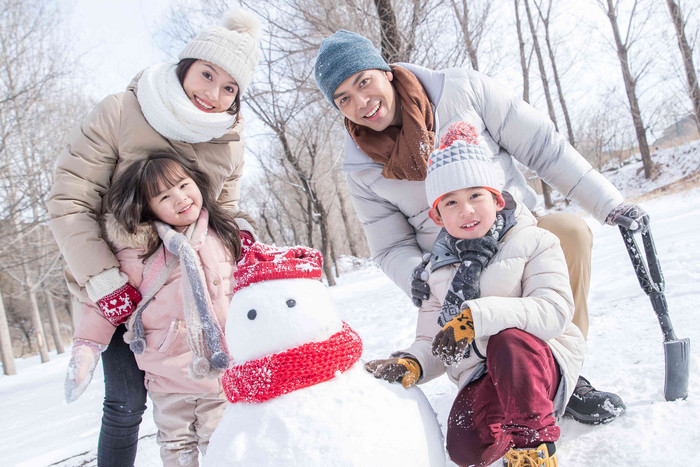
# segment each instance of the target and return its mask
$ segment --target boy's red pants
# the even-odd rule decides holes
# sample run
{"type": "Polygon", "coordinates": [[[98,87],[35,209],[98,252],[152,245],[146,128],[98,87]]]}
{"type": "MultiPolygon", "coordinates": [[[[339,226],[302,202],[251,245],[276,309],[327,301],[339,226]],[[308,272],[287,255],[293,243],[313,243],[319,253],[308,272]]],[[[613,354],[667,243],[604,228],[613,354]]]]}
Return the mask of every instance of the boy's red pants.
{"type": "Polygon", "coordinates": [[[560,435],[560,430],[553,415],[554,409],[553,401],[561,378],[558,366],[548,346],[543,340],[518,329],[509,328],[491,337],[488,342],[486,363],[488,371],[484,376],[461,389],[454,402],[448,419],[447,436],[447,450],[453,462],[461,466],[473,465],[478,466],[489,465],[503,456],[512,447],[535,447],[546,441],[556,441],[560,435]]]}

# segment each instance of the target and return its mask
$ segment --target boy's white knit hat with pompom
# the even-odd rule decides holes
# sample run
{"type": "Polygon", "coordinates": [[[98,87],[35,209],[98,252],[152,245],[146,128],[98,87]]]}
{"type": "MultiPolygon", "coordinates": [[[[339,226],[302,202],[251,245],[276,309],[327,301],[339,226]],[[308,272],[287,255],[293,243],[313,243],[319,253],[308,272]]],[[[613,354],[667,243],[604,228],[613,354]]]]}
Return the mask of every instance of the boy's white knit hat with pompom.
{"type": "Polygon", "coordinates": [[[221,26],[209,26],[199,33],[193,40],[188,43],[178,56],[180,60],[188,58],[201,59],[218,65],[232,76],[236,81],[242,94],[248,86],[252,78],[256,66],[260,59],[262,54],[257,42],[261,35],[260,24],[253,14],[246,10],[234,6],[225,13],[221,26]]]}
{"type": "Polygon", "coordinates": [[[452,123],[440,142],[440,147],[430,154],[425,184],[427,201],[431,207],[435,208],[439,200],[447,193],[465,188],[482,187],[502,198],[501,193],[504,185],[503,176],[497,164],[492,158],[488,150],[479,144],[477,132],[473,126],[461,121],[452,123]]]}

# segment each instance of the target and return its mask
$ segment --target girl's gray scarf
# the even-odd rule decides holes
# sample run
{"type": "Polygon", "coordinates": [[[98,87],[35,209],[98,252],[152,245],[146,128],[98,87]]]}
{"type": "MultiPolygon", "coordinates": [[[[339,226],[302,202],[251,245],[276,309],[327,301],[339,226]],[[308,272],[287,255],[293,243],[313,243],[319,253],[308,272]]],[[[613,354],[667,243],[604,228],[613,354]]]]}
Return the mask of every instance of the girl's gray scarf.
{"type": "Polygon", "coordinates": [[[482,270],[498,250],[498,242],[504,232],[506,225],[506,218],[502,211],[497,213],[496,220],[484,237],[472,239],[456,239],[448,233],[445,237],[445,241],[448,247],[461,263],[458,268],[446,295],[438,321],[438,324],[442,327],[461,312],[461,307],[464,301],[480,298],[480,278],[482,270]]]}
{"type": "Polygon", "coordinates": [[[164,255],[158,252],[148,259],[144,271],[144,280],[141,289],[143,297],[140,306],[132,316],[129,327],[134,333],[128,336],[130,340],[130,348],[137,354],[143,353],[145,346],[144,331],[141,315],[148,303],[169,278],[177,262],[174,258],[179,258],[182,274],[182,294],[188,344],[192,353],[192,360],[189,370],[190,377],[195,380],[203,377],[217,378],[228,365],[229,357],[226,351],[223,332],[216,319],[207,288],[203,269],[196,251],[202,246],[207,235],[208,225],[208,213],[203,208],[199,219],[183,233],[179,233],[170,226],[160,221],[155,221],[154,226],[166,249],[172,254],[163,260],[164,255]]]}

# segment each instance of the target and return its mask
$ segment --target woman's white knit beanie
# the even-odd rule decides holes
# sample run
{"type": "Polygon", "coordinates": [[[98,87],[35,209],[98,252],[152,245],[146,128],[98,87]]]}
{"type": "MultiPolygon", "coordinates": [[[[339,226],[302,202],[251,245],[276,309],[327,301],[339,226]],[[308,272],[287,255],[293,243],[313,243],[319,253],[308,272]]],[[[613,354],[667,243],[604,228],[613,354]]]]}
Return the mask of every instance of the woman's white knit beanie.
{"type": "Polygon", "coordinates": [[[489,153],[478,141],[478,136],[474,127],[464,122],[454,122],[441,140],[440,147],[431,154],[428,161],[428,168],[425,183],[427,201],[431,207],[435,207],[436,202],[447,193],[465,188],[478,187],[484,187],[500,194],[504,185],[503,177],[496,162],[492,158],[489,153]]]}
{"type": "Polygon", "coordinates": [[[202,31],[190,42],[186,46],[179,55],[180,60],[188,58],[201,59],[218,65],[232,76],[236,81],[242,94],[248,86],[253,76],[256,66],[260,59],[262,54],[257,42],[261,35],[261,29],[257,18],[250,12],[235,6],[225,13],[221,26],[209,26],[202,31]]]}

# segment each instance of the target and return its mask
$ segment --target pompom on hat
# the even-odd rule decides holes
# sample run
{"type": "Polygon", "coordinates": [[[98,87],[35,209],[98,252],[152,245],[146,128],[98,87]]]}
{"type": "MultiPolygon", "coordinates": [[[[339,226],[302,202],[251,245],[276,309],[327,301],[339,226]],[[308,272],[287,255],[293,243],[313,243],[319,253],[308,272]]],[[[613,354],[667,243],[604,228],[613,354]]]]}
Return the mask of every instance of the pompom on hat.
{"type": "Polygon", "coordinates": [[[221,26],[210,26],[201,31],[193,40],[188,43],[178,56],[180,60],[190,58],[204,60],[218,65],[233,77],[236,81],[242,94],[247,88],[253,76],[256,67],[262,55],[258,42],[261,35],[261,29],[258,21],[254,15],[248,11],[237,7],[228,10],[224,15],[221,26]]]}
{"type": "Polygon", "coordinates": [[[503,177],[499,175],[498,166],[484,147],[479,144],[478,135],[474,127],[462,121],[451,124],[447,131],[441,139],[439,148],[430,155],[425,183],[427,201],[432,208],[436,207],[438,202],[446,193],[465,188],[482,187],[493,193],[502,201],[503,177]]]}
{"type": "Polygon", "coordinates": [[[321,43],[314,67],[314,77],[319,88],[331,104],[337,108],[333,99],[333,95],[338,87],[349,77],[361,71],[375,69],[386,71],[392,70],[383,58],[379,50],[374,46],[370,40],[356,33],[344,30],[339,30],[332,35],[324,39],[321,43]]]}
{"type": "Polygon", "coordinates": [[[322,276],[322,268],[323,258],[321,253],[314,249],[300,246],[294,247],[277,247],[256,242],[247,250],[239,261],[236,270],[233,274],[234,281],[233,292],[258,282],[269,280],[296,279],[300,278],[320,280],[322,276]]]}

